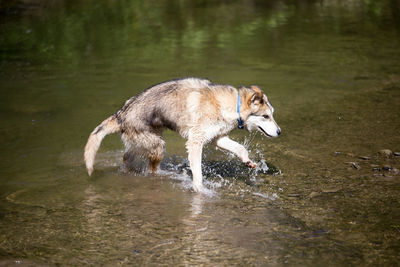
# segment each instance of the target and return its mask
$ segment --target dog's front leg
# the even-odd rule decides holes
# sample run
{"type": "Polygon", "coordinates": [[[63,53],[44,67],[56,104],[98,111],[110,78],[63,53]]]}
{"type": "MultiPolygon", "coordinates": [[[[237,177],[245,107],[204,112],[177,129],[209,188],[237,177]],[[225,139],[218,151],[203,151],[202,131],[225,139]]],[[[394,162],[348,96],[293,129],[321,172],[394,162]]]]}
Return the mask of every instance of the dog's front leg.
{"type": "Polygon", "coordinates": [[[248,152],[244,146],[232,140],[227,136],[220,137],[222,138],[217,139],[216,144],[218,147],[231,152],[238,156],[245,164],[252,168],[256,168],[258,164],[256,164],[249,159],[249,155],[248,152]]]}
{"type": "Polygon", "coordinates": [[[188,157],[193,177],[193,184],[192,186],[194,191],[198,192],[203,190],[202,175],[201,165],[202,155],[202,149],[203,145],[201,142],[197,142],[189,139],[186,145],[188,153],[188,157]]]}

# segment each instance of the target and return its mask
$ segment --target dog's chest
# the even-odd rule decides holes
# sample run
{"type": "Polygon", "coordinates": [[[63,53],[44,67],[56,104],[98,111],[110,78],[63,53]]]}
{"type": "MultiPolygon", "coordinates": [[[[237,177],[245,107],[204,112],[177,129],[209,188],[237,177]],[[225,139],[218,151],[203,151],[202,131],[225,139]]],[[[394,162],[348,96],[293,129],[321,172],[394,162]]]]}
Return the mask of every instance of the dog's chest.
{"type": "Polygon", "coordinates": [[[227,121],[218,121],[220,122],[216,122],[208,124],[204,129],[206,139],[209,141],[213,140],[214,138],[218,136],[225,135],[231,131],[234,127],[235,126],[231,124],[226,122],[227,121]]]}

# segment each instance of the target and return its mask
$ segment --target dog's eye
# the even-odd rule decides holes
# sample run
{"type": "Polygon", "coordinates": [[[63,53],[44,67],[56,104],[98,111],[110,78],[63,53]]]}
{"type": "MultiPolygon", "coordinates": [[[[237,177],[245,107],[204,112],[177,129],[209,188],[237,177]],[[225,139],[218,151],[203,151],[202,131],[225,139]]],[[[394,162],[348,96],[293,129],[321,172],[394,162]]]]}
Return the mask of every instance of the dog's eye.
{"type": "Polygon", "coordinates": [[[266,119],[270,119],[270,116],[268,115],[264,115],[262,116],[266,119]]]}

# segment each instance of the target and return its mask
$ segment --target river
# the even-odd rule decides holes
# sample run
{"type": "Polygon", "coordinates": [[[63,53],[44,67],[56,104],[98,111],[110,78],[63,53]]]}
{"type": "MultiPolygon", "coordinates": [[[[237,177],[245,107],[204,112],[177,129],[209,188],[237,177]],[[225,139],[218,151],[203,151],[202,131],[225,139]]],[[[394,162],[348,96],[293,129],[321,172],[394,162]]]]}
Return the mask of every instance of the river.
{"type": "Polygon", "coordinates": [[[243,1],[130,1],[126,0],[50,1],[27,0],[0,2],[0,266],[79,266],[83,265],[112,266],[396,266],[400,260],[400,2],[395,0],[243,1]],[[229,136],[248,147],[251,157],[260,167],[250,171],[236,158],[209,145],[205,149],[203,160],[206,186],[215,193],[211,196],[193,193],[190,189],[191,176],[186,158],[185,141],[174,132],[166,131],[167,153],[158,175],[127,174],[120,171],[123,146],[118,135],[108,136],[104,141],[97,157],[94,175],[88,178],[83,162],[83,149],[89,134],[101,121],[118,110],[127,99],[154,84],[179,77],[206,77],[214,82],[236,86],[256,84],[264,90],[275,109],[275,118],[282,129],[282,136],[274,139],[236,129],[229,136]]]}

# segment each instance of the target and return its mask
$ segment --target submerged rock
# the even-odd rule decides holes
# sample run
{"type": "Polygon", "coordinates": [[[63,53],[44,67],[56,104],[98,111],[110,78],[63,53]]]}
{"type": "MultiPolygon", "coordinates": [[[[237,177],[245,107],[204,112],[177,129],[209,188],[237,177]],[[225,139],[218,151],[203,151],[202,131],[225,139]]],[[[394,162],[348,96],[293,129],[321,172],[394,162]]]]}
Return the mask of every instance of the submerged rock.
{"type": "MultiPolygon", "coordinates": [[[[254,169],[249,167],[237,160],[232,161],[220,160],[203,160],[202,165],[202,170],[203,176],[207,178],[222,177],[234,177],[247,183],[255,183],[250,180],[260,174],[275,175],[280,173],[279,169],[273,165],[262,160],[256,163],[259,165],[254,169]]],[[[177,156],[172,155],[165,158],[161,164],[160,169],[180,173],[184,172],[190,175],[191,171],[188,160],[177,156]]]]}
{"type": "Polygon", "coordinates": [[[316,191],[312,192],[308,195],[308,198],[312,199],[313,198],[318,197],[322,195],[320,192],[314,192],[316,191]]]}
{"type": "Polygon", "coordinates": [[[328,188],[326,189],[322,189],[322,193],[326,193],[327,194],[332,193],[336,193],[342,189],[338,188],[328,188]]]}
{"type": "Polygon", "coordinates": [[[361,168],[358,163],[354,162],[349,162],[350,166],[355,169],[357,170],[361,168]]]}
{"type": "Polygon", "coordinates": [[[391,150],[387,149],[383,149],[378,152],[379,154],[388,158],[392,156],[393,154],[393,152],[391,150]]]}
{"type": "Polygon", "coordinates": [[[385,165],[385,167],[384,165],[382,169],[386,171],[391,171],[392,169],[392,167],[388,165],[385,165]]]}

